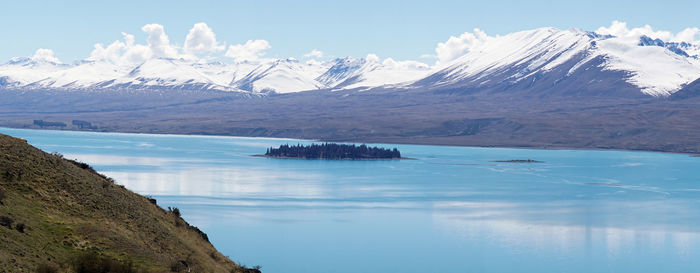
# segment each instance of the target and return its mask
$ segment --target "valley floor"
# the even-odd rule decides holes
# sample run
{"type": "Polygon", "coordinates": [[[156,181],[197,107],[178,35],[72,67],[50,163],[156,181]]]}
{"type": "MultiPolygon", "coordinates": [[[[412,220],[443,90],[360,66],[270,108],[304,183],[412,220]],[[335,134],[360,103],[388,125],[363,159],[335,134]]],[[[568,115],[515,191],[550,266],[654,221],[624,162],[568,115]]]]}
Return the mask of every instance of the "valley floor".
{"type": "Polygon", "coordinates": [[[336,92],[313,91],[294,94],[243,98],[238,95],[221,92],[185,92],[155,93],[147,91],[124,94],[114,93],[34,91],[30,92],[0,91],[0,127],[80,130],[79,126],[72,124],[74,120],[89,122],[94,128],[85,130],[112,132],[218,135],[310,139],[340,142],[423,144],[492,147],[519,147],[553,149],[568,148],[638,150],[700,154],[700,128],[694,120],[700,115],[700,101],[695,99],[673,100],[650,98],[634,98],[572,97],[484,96],[477,94],[455,94],[427,91],[408,90],[399,93],[389,90],[373,90],[369,92],[340,91],[336,92]],[[66,123],[65,127],[37,126],[33,120],[66,123]]]}

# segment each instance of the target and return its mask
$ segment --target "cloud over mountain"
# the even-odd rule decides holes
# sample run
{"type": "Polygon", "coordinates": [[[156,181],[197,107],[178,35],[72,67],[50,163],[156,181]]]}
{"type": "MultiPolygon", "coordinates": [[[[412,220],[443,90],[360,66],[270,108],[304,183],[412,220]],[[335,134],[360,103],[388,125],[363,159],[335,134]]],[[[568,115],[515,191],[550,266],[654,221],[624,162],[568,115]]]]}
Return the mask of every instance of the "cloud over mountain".
{"type": "Polygon", "coordinates": [[[61,63],[59,59],[54,56],[54,54],[53,50],[49,49],[39,48],[31,58],[34,61],[39,61],[55,63],[61,63]]]}
{"type": "Polygon", "coordinates": [[[322,58],[324,54],[323,53],[322,51],[315,49],[312,50],[312,51],[306,54],[304,54],[304,57],[309,58],[322,58]]]}
{"type": "Polygon", "coordinates": [[[225,56],[233,59],[238,62],[249,61],[256,61],[261,57],[265,55],[265,51],[271,48],[269,42],[265,40],[248,40],[245,44],[230,45],[227,50],[225,56]]]}
{"type": "Polygon", "coordinates": [[[700,43],[700,29],[696,27],[687,28],[675,34],[669,31],[655,30],[649,25],[645,25],[641,27],[633,28],[629,28],[626,22],[618,21],[617,20],[612,22],[610,26],[606,27],[601,27],[595,32],[604,35],[610,35],[618,37],[625,37],[638,38],[641,36],[647,36],[653,39],[660,39],[665,41],[674,42],[700,43]]]}
{"type": "Polygon", "coordinates": [[[189,32],[186,38],[184,45],[184,50],[189,53],[193,53],[195,54],[199,53],[214,52],[224,50],[225,46],[221,45],[217,42],[215,33],[213,31],[207,24],[202,22],[195,24],[189,32]]]}
{"type": "Polygon", "coordinates": [[[267,53],[272,48],[269,41],[261,39],[251,40],[238,44],[231,44],[218,40],[214,30],[205,23],[196,23],[189,30],[183,43],[172,42],[161,24],[146,24],[141,29],[146,36],[145,42],[137,43],[135,35],[122,32],[122,38],[108,45],[96,44],[86,61],[62,64],[51,49],[40,48],[32,56],[15,58],[0,67],[0,83],[6,87],[57,88],[178,88],[256,92],[288,92],[324,88],[354,88],[417,83],[444,86],[477,82],[517,84],[529,79],[539,80],[538,76],[559,71],[557,78],[563,79],[582,71],[598,71],[597,77],[619,78],[648,95],[667,97],[700,76],[700,29],[687,28],[677,33],[655,29],[648,25],[631,28],[625,22],[613,21],[610,26],[598,28],[595,32],[573,29],[564,30],[548,27],[492,36],[479,29],[453,36],[435,45],[432,65],[414,60],[396,60],[388,56],[380,57],[376,54],[368,54],[363,58],[346,57],[332,59],[316,48],[303,55],[303,63],[295,58],[271,58],[267,53]]]}
{"type": "Polygon", "coordinates": [[[435,49],[437,59],[439,63],[445,63],[455,59],[465,54],[475,48],[481,45],[491,38],[483,31],[477,28],[476,28],[471,32],[466,32],[457,37],[451,36],[447,41],[439,43],[435,49]]]}

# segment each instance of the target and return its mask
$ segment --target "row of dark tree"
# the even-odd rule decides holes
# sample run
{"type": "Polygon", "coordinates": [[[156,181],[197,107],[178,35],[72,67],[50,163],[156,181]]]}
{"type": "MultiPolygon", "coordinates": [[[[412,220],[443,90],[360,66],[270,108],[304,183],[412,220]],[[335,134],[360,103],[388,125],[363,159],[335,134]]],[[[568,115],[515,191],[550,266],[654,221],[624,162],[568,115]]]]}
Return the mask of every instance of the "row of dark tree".
{"type": "Polygon", "coordinates": [[[42,128],[45,127],[64,127],[68,126],[64,123],[62,122],[53,122],[41,120],[35,120],[34,119],[33,124],[38,126],[42,128]]]}
{"type": "Polygon", "coordinates": [[[271,148],[267,149],[266,156],[275,157],[302,158],[307,159],[397,159],[402,157],[397,148],[389,149],[377,147],[369,147],[366,145],[354,145],[327,143],[322,144],[313,144],[306,146],[299,144],[295,146],[286,144],[282,145],[278,148],[271,148]]]}
{"type": "MultiPolygon", "coordinates": [[[[67,124],[62,122],[58,122],[39,120],[35,120],[34,119],[33,124],[42,128],[47,127],[58,127],[62,128],[67,127],[67,124]]],[[[72,124],[80,129],[89,129],[94,130],[98,129],[98,127],[93,125],[89,122],[81,120],[74,120],[73,119],[72,124]]]]}
{"type": "Polygon", "coordinates": [[[91,124],[91,123],[86,121],[80,120],[73,120],[72,123],[74,125],[80,129],[87,129],[96,130],[97,128],[98,127],[91,124]]]}

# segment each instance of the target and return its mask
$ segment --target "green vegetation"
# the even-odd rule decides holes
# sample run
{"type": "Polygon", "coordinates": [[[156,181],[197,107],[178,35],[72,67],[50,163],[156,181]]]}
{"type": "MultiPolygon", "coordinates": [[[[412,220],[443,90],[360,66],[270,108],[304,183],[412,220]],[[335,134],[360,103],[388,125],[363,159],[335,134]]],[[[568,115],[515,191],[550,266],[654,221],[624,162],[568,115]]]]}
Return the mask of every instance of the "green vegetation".
{"type": "Polygon", "coordinates": [[[116,184],[110,179],[96,172],[88,164],[67,160],[56,154],[47,154],[29,145],[25,141],[0,134],[0,199],[4,205],[0,205],[0,272],[219,272],[226,273],[235,272],[248,273],[261,272],[257,269],[240,266],[218,252],[209,242],[205,233],[189,224],[179,216],[180,209],[169,212],[156,205],[154,200],[136,194],[116,184]]]}
{"type": "Polygon", "coordinates": [[[269,148],[264,155],[270,157],[289,158],[318,159],[335,159],[339,160],[346,159],[401,159],[401,154],[395,147],[394,150],[376,147],[369,147],[363,144],[358,146],[354,145],[327,143],[322,144],[312,144],[308,146],[303,146],[299,144],[295,146],[286,145],[282,145],[278,148],[269,148]]]}

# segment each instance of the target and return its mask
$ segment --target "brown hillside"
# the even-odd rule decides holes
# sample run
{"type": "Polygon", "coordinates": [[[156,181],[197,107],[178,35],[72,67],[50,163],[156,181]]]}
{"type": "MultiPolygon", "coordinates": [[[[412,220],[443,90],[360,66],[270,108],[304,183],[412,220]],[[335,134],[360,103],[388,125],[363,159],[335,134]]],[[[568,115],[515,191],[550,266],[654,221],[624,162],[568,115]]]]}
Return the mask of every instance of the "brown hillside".
{"type": "Polygon", "coordinates": [[[209,242],[206,235],[180,218],[178,213],[167,211],[154,204],[147,198],[134,193],[116,184],[112,180],[97,173],[86,165],[64,159],[59,155],[49,154],[29,145],[23,140],[0,134],[0,222],[0,272],[91,272],[95,271],[114,272],[260,272],[256,269],[247,269],[236,264],[216,250],[209,242]]]}

